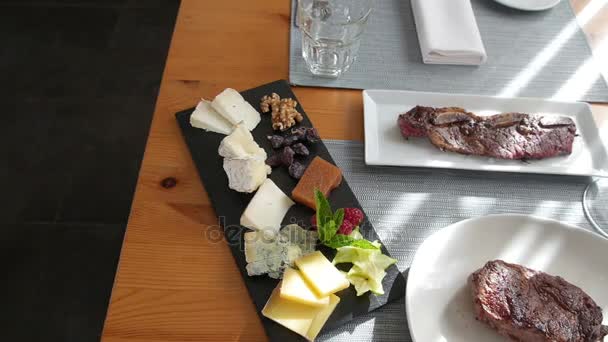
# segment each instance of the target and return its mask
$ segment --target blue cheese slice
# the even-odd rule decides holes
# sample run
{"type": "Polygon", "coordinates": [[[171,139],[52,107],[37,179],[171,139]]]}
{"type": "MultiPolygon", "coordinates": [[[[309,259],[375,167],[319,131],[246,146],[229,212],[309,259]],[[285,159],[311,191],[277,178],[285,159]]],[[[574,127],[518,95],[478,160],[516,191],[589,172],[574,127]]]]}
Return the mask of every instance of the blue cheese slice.
{"type": "Polygon", "coordinates": [[[248,228],[256,230],[269,230],[273,232],[278,232],[281,226],[281,223],[288,210],[295,204],[288,196],[284,194],[272,180],[267,178],[262,184],[247,206],[240,219],[240,224],[248,228]]]}
{"type": "MultiPolygon", "coordinates": [[[[318,233],[315,231],[303,229],[299,225],[295,224],[290,224],[281,229],[280,233],[282,241],[289,241],[293,245],[297,246],[301,251],[303,256],[304,255],[314,252],[316,250],[316,246],[318,239],[318,233]]],[[[288,263],[293,267],[293,263],[288,263]]]]}
{"type": "Polygon", "coordinates": [[[245,242],[245,255],[247,263],[246,269],[249,276],[253,276],[267,274],[273,278],[280,278],[281,270],[284,264],[284,245],[272,234],[267,234],[261,231],[246,232],[244,236],[245,242]]]}
{"type": "Polygon", "coordinates": [[[293,266],[296,260],[302,256],[314,251],[318,235],[316,231],[308,231],[294,224],[285,227],[278,233],[270,231],[252,231],[244,234],[245,257],[248,264],[246,268],[248,275],[253,276],[267,274],[272,278],[281,278],[286,267],[293,266]]]}
{"type": "Polygon", "coordinates": [[[203,99],[198,104],[190,117],[190,122],[191,126],[209,131],[227,135],[231,133],[233,129],[233,125],[223,117],[211,106],[211,102],[203,99]]]}
{"type": "Polygon", "coordinates": [[[235,125],[242,121],[246,128],[251,131],[257,126],[261,119],[259,112],[240,95],[240,93],[233,89],[227,88],[214,98],[211,104],[214,109],[229,122],[235,125]]]}

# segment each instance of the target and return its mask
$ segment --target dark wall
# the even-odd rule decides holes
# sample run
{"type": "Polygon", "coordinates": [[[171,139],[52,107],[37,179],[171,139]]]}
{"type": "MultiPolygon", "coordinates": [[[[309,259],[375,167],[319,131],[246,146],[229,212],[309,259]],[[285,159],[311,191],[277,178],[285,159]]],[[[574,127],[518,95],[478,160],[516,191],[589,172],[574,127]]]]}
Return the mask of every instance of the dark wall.
{"type": "Polygon", "coordinates": [[[180,1],[76,0],[33,1],[0,1],[0,147],[0,244],[0,264],[3,274],[0,289],[3,299],[0,311],[0,341],[97,341],[101,333],[131,202],[180,1]]]}

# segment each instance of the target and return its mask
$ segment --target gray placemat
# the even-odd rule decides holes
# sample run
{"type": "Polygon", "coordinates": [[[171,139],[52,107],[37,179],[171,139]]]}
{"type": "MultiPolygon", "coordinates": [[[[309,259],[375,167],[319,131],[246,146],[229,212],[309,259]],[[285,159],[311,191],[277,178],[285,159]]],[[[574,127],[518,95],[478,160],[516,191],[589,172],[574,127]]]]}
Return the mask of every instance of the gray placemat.
{"type": "MultiPolygon", "coordinates": [[[[558,220],[592,230],[591,226],[585,217],[582,207],[582,194],[590,179],[556,176],[424,169],[368,166],[364,164],[364,147],[362,143],[348,141],[324,140],[325,144],[347,180],[380,237],[390,252],[398,261],[398,267],[403,272],[408,269],[419,245],[431,234],[448,225],[468,218],[492,214],[514,213],[534,215],[558,220]]],[[[370,314],[356,319],[321,336],[318,341],[411,341],[407,326],[405,311],[405,298],[398,302],[389,304],[370,314]]],[[[608,222],[600,222],[605,226],[608,222]]]]}
{"type": "MultiPolygon", "coordinates": [[[[290,38],[290,82],[295,85],[363,89],[395,89],[469,94],[552,98],[591,57],[591,52],[583,32],[577,24],[568,0],[564,0],[552,10],[537,12],[527,12],[510,9],[490,0],[471,0],[480,32],[488,55],[488,61],[480,67],[439,65],[427,65],[422,63],[416,30],[409,0],[375,0],[375,7],[364,35],[358,59],[349,71],[336,80],[314,77],[309,72],[301,55],[301,39],[299,30],[292,24],[290,38]]],[[[585,73],[582,83],[573,86],[571,81],[566,95],[567,99],[594,102],[608,102],[608,89],[596,61],[590,74],[585,73]]]]}

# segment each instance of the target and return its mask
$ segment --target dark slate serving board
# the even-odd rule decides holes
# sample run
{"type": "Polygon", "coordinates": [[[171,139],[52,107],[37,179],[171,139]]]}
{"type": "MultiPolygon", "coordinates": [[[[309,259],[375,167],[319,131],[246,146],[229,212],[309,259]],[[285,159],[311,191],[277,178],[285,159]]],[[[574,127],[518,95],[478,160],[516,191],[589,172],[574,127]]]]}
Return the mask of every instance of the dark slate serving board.
{"type": "MultiPolygon", "coordinates": [[[[239,193],[228,188],[228,180],[223,168],[223,161],[217,152],[220,143],[224,135],[193,128],[188,122],[193,108],[176,113],[176,117],[206,190],[209,196],[237,264],[271,341],[283,341],[303,338],[280,325],[262,316],[261,311],[274,288],[278,285],[278,280],[263,276],[249,277],[246,272],[246,263],[242,238],[247,229],[239,225],[241,215],[254,194],[239,193]]],[[[341,301],[323,329],[325,331],[349,321],[358,316],[369,312],[387,303],[400,298],[405,295],[405,279],[394,264],[388,270],[383,282],[386,295],[378,296],[369,293],[358,298],[353,286],[338,293],[341,301]]],[[[280,80],[242,92],[242,96],[259,111],[259,102],[262,96],[276,92],[281,98],[288,97],[297,100],[286,80],[280,80]]],[[[341,185],[330,194],[329,200],[333,209],[345,207],[361,207],[345,179],[341,185]]],[[[270,156],[273,151],[266,136],[272,134],[270,114],[262,114],[262,120],[252,132],[255,140],[270,156]]],[[[314,211],[302,205],[297,204],[289,210],[282,224],[297,223],[307,228],[314,211]]],[[[274,168],[270,177],[285,194],[290,195],[297,182],[288,175],[285,167],[274,168]]],[[[304,162],[308,163],[315,155],[335,164],[326,147],[321,141],[309,147],[311,154],[304,162]]],[[[361,226],[361,232],[369,240],[380,240],[367,218],[361,226]]],[[[297,109],[305,117],[300,126],[313,127],[299,103],[297,109]]],[[[324,247],[318,248],[331,260],[336,252],[324,247]]],[[[384,254],[388,253],[383,247],[384,254]]]]}

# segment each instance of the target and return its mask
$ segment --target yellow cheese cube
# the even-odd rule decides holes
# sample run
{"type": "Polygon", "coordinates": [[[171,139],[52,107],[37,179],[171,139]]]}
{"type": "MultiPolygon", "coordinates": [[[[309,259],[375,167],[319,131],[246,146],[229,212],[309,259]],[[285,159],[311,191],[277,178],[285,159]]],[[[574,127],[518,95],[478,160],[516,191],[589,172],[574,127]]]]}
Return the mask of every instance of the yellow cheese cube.
{"type": "Polygon", "coordinates": [[[281,298],[291,300],[300,303],[313,306],[327,306],[330,301],[329,296],[321,297],[317,296],[309,286],[301,275],[299,271],[288,267],[284,272],[280,290],[280,294],[281,298]]]}
{"type": "Polygon", "coordinates": [[[339,297],[332,295],[329,296],[329,304],[322,307],[315,307],[299,303],[289,300],[281,298],[280,293],[280,283],[273,291],[268,301],[262,311],[264,316],[278,323],[311,341],[314,340],[339,302],[339,297]]]}
{"type": "Polygon", "coordinates": [[[324,297],[341,290],[348,288],[350,284],[346,277],[319,251],[315,251],[296,260],[295,262],[304,278],[316,293],[319,297],[324,297]]]}

